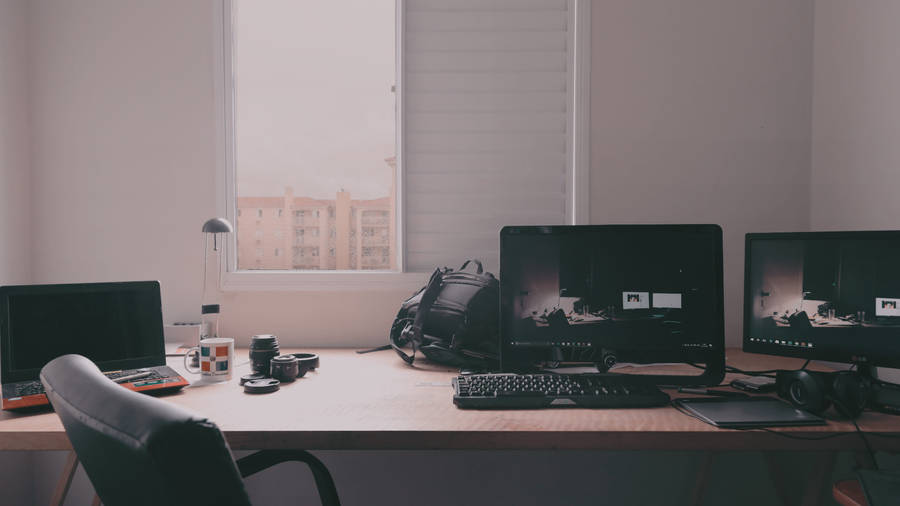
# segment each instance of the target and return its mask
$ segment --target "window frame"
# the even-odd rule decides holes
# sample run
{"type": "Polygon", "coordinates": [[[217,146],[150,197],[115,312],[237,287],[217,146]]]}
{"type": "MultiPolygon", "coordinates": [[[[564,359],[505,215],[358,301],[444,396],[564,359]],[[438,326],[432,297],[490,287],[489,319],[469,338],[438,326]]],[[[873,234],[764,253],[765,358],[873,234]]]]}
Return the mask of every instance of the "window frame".
{"type": "MultiPolygon", "coordinates": [[[[237,233],[229,234],[225,242],[224,266],[220,274],[220,288],[224,291],[283,291],[414,290],[423,286],[429,273],[407,272],[405,259],[405,173],[403,169],[405,132],[403,119],[405,98],[403,93],[405,40],[405,0],[395,0],[395,58],[396,192],[395,199],[397,271],[337,270],[320,271],[310,270],[237,270],[237,233]]],[[[590,168],[589,160],[590,28],[590,0],[568,0],[569,23],[574,29],[571,39],[574,50],[569,55],[572,72],[567,85],[572,91],[567,122],[570,126],[567,142],[567,182],[566,223],[571,224],[589,224],[590,168]]],[[[236,206],[233,116],[231,0],[216,0],[213,5],[213,54],[214,122],[216,161],[216,205],[218,214],[236,224],[237,210],[236,206]]]]}

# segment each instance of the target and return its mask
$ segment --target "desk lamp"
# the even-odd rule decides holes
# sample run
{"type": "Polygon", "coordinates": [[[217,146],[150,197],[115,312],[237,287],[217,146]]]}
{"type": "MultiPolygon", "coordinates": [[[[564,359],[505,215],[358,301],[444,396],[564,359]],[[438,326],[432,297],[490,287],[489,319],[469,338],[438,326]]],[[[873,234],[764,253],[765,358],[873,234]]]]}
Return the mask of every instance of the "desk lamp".
{"type": "Polygon", "coordinates": [[[208,220],[203,224],[202,231],[204,235],[204,258],[203,287],[201,305],[201,321],[200,340],[212,337],[218,337],[218,319],[220,311],[218,280],[221,274],[222,262],[222,248],[224,238],[219,238],[220,235],[233,232],[233,226],[229,221],[223,218],[213,218],[208,220]],[[212,243],[212,248],[210,251],[210,238],[212,243]]]}

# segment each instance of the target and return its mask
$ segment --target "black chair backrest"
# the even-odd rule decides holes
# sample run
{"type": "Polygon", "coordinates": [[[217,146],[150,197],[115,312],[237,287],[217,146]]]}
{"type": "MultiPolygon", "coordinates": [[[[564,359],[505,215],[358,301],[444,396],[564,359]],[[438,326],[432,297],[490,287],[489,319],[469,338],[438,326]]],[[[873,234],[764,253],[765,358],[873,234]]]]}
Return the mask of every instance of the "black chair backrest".
{"type": "Polygon", "coordinates": [[[130,505],[249,505],[250,501],[228,446],[216,425],[173,404],[126,389],[110,380],[87,358],[77,355],[66,355],[54,359],[42,369],[40,376],[50,402],[61,419],[71,443],[104,506],[130,505]]]}

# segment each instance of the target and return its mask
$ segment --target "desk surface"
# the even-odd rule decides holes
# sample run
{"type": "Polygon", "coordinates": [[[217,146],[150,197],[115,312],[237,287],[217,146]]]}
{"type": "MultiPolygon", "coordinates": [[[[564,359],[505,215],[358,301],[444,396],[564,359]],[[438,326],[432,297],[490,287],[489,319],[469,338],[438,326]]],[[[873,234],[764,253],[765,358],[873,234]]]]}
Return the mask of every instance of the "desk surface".
{"type": "MultiPolygon", "coordinates": [[[[455,374],[454,369],[422,363],[411,369],[390,350],[358,356],[353,350],[330,349],[320,350],[321,368],[275,393],[255,396],[243,393],[237,382],[240,375],[249,373],[249,364],[239,365],[234,379],[228,383],[192,386],[162,398],[210,418],[219,425],[233,449],[301,448],[306,449],[549,449],[656,450],[786,450],[863,449],[859,436],[847,435],[816,441],[796,440],[761,431],[741,431],[717,429],[668,407],[641,409],[559,409],[508,411],[462,411],[453,406],[450,380],[455,374]]],[[[31,413],[1,412],[0,417],[0,450],[54,450],[71,449],[59,420],[53,412],[31,413]]],[[[733,349],[728,351],[728,364],[744,369],[797,368],[803,363],[798,359],[745,354],[733,349]]],[[[900,434],[900,417],[867,412],[858,421],[864,431],[900,434]]],[[[790,428],[779,431],[807,437],[855,431],[850,422],[834,421],[823,427],[790,428]]],[[[870,440],[876,448],[900,450],[900,439],[871,435],[870,440]]],[[[169,364],[182,372],[181,358],[170,359],[169,364]]],[[[246,350],[238,350],[239,360],[246,357],[246,350]]]]}

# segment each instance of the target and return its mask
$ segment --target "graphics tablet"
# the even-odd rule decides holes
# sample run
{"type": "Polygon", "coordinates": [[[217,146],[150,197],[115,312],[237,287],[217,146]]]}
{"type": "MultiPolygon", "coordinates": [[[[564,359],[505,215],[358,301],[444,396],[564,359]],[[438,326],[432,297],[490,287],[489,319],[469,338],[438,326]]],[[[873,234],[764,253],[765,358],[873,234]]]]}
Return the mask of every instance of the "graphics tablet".
{"type": "Polygon", "coordinates": [[[826,421],[818,416],[796,408],[786,402],[776,398],[768,397],[753,397],[745,399],[739,398],[681,398],[674,401],[677,408],[688,414],[717,427],[728,428],[749,428],[824,425],[826,421]]]}

